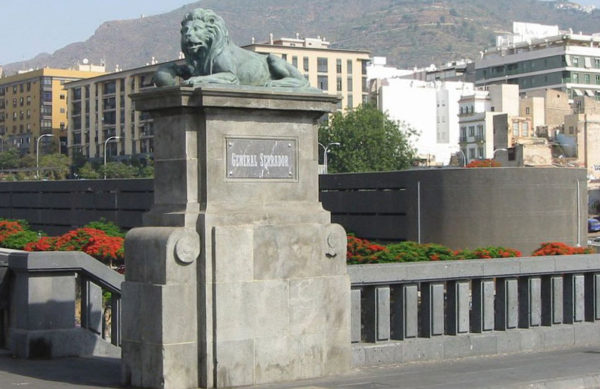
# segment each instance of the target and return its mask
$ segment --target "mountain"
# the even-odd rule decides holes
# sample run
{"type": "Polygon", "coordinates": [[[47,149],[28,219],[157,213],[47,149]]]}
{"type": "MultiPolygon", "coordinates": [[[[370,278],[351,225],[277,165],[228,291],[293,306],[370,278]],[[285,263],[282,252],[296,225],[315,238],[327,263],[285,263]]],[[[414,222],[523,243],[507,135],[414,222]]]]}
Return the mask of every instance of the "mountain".
{"type": "Polygon", "coordinates": [[[310,0],[201,0],[164,14],[136,19],[104,22],[87,41],[71,44],[51,54],[42,54],[30,60],[6,65],[4,69],[8,74],[18,70],[45,66],[56,67],[69,67],[87,57],[92,63],[104,62],[111,71],[118,64],[121,69],[143,66],[154,57],[160,62],[177,58],[179,51],[179,24],[184,14],[195,7],[211,8],[225,19],[234,42],[240,45],[248,44],[254,36],[257,42],[267,41],[270,32],[276,37],[293,37],[296,33],[308,37],[324,36],[335,48],[368,50],[374,55],[388,57],[388,64],[400,67],[426,66],[432,63],[438,64],[465,57],[475,59],[480,51],[492,45],[497,34],[511,31],[513,21],[518,21],[558,25],[562,29],[570,29],[589,34],[600,30],[600,11],[583,12],[567,7],[558,7],[563,1],[515,0],[310,0]]]}

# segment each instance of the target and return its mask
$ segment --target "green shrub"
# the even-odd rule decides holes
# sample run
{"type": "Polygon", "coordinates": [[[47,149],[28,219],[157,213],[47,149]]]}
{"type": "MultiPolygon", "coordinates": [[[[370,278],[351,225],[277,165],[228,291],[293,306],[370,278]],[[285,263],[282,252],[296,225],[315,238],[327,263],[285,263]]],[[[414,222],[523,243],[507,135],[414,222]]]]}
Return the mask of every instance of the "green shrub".
{"type": "Polygon", "coordinates": [[[91,228],[103,231],[106,235],[114,237],[123,237],[126,235],[121,230],[119,226],[112,222],[108,221],[104,218],[102,218],[98,221],[94,221],[90,222],[83,227],[86,228],[91,228]]]}
{"type": "Polygon", "coordinates": [[[29,243],[37,241],[40,237],[39,233],[29,230],[26,230],[17,232],[6,237],[2,242],[2,247],[10,249],[23,250],[25,246],[29,243]]]}

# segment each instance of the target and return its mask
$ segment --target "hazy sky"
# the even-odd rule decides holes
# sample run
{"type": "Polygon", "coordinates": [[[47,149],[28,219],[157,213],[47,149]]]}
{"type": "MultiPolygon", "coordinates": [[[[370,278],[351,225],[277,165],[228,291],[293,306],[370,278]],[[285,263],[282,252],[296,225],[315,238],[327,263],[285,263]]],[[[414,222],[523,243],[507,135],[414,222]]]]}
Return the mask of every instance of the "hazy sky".
{"type": "Polygon", "coordinates": [[[2,39],[0,45],[0,65],[29,59],[42,52],[52,53],[70,43],[87,40],[104,21],[126,19],[139,18],[142,14],[148,16],[173,10],[187,4],[194,2],[194,0],[20,0],[16,1],[0,0],[0,14],[2,18],[0,25],[0,35],[2,39]]]}

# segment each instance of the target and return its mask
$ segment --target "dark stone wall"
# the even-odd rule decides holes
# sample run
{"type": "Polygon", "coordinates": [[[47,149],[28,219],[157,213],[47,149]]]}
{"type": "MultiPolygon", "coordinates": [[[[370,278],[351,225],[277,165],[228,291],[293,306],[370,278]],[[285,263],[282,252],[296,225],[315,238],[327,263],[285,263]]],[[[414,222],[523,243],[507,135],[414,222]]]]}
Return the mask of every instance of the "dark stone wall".
{"type": "MultiPolygon", "coordinates": [[[[409,240],[444,244],[454,249],[501,245],[518,249],[527,255],[542,242],[553,241],[585,245],[587,240],[587,227],[588,195],[585,169],[543,168],[458,168],[454,169],[430,169],[377,173],[333,174],[320,176],[320,199],[325,209],[331,211],[332,219],[360,237],[382,241],[396,241],[409,240]]],[[[142,225],[142,213],[149,210],[153,202],[153,179],[132,179],[128,180],[83,180],[0,183],[0,217],[27,219],[35,229],[55,235],[104,217],[127,229],[142,225]]]]}
{"type": "Polygon", "coordinates": [[[528,255],[543,242],[558,241],[573,245],[579,243],[585,245],[587,241],[587,185],[585,169],[539,168],[457,168],[453,169],[433,169],[380,173],[367,173],[324,175],[320,177],[321,200],[325,209],[331,210],[333,221],[342,224],[346,229],[360,237],[386,241],[410,240],[443,244],[455,249],[499,245],[515,248],[528,255]]]}

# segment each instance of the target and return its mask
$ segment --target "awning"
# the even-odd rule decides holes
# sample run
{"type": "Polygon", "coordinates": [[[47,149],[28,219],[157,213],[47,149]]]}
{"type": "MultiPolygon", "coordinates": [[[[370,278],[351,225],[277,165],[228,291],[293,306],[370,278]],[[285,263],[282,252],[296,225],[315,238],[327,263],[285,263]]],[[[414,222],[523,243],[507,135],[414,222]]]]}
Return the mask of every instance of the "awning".
{"type": "Polygon", "coordinates": [[[588,90],[585,90],[586,95],[590,97],[594,97],[594,92],[592,90],[586,89],[588,90]]]}
{"type": "Polygon", "coordinates": [[[581,90],[577,89],[573,89],[573,92],[578,96],[583,96],[583,92],[581,90]]]}

